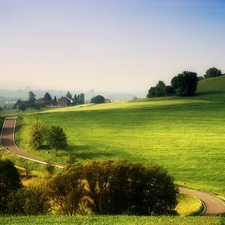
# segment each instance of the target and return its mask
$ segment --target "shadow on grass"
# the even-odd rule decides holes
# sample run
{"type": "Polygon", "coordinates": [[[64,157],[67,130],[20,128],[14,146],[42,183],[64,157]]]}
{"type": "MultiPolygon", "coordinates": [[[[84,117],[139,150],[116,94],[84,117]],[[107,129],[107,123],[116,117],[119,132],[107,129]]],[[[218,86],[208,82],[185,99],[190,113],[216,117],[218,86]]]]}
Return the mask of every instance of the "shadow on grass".
{"type": "Polygon", "coordinates": [[[68,156],[68,154],[70,154],[74,155],[78,158],[80,158],[84,160],[89,160],[105,158],[105,157],[109,158],[113,156],[113,154],[106,152],[92,152],[95,150],[89,146],[85,146],[79,145],[71,146],[71,145],[67,147],[67,151],[59,155],[62,156],[68,156]]]}
{"type": "Polygon", "coordinates": [[[196,93],[195,96],[211,95],[216,94],[224,94],[224,91],[218,91],[220,90],[216,91],[204,91],[196,93]]]}

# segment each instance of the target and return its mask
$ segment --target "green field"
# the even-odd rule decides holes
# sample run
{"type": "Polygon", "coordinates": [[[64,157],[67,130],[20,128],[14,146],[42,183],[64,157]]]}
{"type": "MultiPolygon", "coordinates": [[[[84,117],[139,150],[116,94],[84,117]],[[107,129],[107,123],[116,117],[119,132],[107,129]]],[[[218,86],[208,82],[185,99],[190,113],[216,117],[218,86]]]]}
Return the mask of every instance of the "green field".
{"type": "Polygon", "coordinates": [[[224,76],[218,78],[204,80],[199,83],[198,96],[190,98],[177,98],[179,97],[151,99],[149,100],[144,99],[136,102],[118,102],[109,104],[93,105],[86,105],[63,108],[58,108],[41,112],[32,112],[23,115],[23,120],[18,122],[19,127],[16,138],[19,145],[24,149],[49,160],[65,163],[69,154],[75,154],[80,162],[97,159],[105,160],[108,159],[126,159],[135,162],[140,162],[146,164],[153,161],[165,167],[175,178],[176,183],[181,185],[185,182],[188,187],[210,191],[221,194],[225,194],[225,121],[224,117],[225,113],[225,92],[221,92],[225,84],[224,76]],[[29,146],[29,138],[27,132],[27,127],[34,119],[41,119],[49,125],[58,125],[62,127],[67,135],[69,147],[66,151],[59,151],[56,158],[53,153],[47,154],[45,150],[33,151],[29,146]],[[216,83],[224,83],[217,92],[213,89],[217,88],[216,83]],[[207,82],[211,83],[210,89],[207,82]]]}
{"type": "Polygon", "coordinates": [[[188,225],[192,224],[201,225],[221,225],[225,224],[225,219],[221,217],[149,217],[141,216],[143,217],[127,216],[76,216],[72,217],[64,216],[32,216],[28,217],[25,216],[21,217],[0,217],[2,225],[6,224],[15,225],[21,224],[26,225],[30,225],[32,220],[32,224],[39,225],[45,224],[50,225],[60,225],[65,224],[69,225],[73,224],[80,225],[188,225]]]}
{"type": "MultiPolygon", "coordinates": [[[[187,98],[173,97],[150,99],[144,99],[132,102],[119,102],[97,105],[85,105],[63,108],[59,108],[37,111],[28,111],[24,113],[19,113],[16,136],[16,140],[19,146],[28,151],[51,161],[65,163],[70,154],[75,154],[78,161],[83,162],[90,160],[125,159],[146,164],[153,161],[165,167],[175,178],[175,182],[179,185],[184,185],[196,189],[214,192],[221,195],[225,195],[225,117],[225,75],[217,78],[204,79],[199,83],[196,97],[187,98]],[[58,151],[58,157],[51,150],[48,155],[45,149],[36,151],[32,150],[29,145],[29,138],[27,131],[29,124],[36,119],[40,119],[50,125],[58,125],[62,127],[67,135],[69,146],[67,150],[58,151]]],[[[219,217],[185,217],[141,217],[71,217],[48,217],[34,217],[35,224],[185,224],[225,224],[224,218],[219,217]]],[[[26,217],[3,217],[0,224],[6,224],[8,220],[12,224],[27,224],[26,217]]]]}

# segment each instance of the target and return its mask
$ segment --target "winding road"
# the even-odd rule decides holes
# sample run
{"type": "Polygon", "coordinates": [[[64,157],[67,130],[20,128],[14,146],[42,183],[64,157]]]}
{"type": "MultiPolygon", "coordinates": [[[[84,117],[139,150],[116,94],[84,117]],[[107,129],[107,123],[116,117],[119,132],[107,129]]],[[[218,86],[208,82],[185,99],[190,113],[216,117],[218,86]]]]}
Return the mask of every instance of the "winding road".
{"type": "MultiPolygon", "coordinates": [[[[19,148],[16,144],[14,140],[14,137],[16,122],[17,117],[6,117],[3,126],[1,136],[1,144],[2,146],[5,150],[15,154],[20,157],[24,158],[41,163],[45,164],[49,163],[57,167],[62,168],[65,166],[60,164],[59,164],[51,162],[51,163],[44,160],[40,158],[30,154],[23,150],[19,148]]],[[[204,212],[200,215],[209,216],[213,216],[218,215],[222,213],[225,213],[225,204],[221,201],[208,193],[198,191],[182,187],[179,187],[179,189],[180,193],[189,194],[199,199],[205,207],[204,212]]]]}
{"type": "Polygon", "coordinates": [[[4,122],[1,135],[1,144],[4,149],[9,152],[13,153],[22,158],[28,159],[39,163],[46,164],[50,164],[56,167],[62,168],[65,166],[57,163],[49,162],[39,157],[37,157],[23,150],[17,146],[15,142],[14,137],[16,122],[17,117],[6,117],[4,121],[4,122]]]}

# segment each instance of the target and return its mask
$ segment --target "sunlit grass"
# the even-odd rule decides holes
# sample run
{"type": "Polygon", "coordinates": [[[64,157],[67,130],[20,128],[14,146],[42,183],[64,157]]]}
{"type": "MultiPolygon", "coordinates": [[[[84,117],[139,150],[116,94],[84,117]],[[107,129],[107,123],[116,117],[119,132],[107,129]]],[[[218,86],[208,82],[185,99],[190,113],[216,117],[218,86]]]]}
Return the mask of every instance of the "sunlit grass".
{"type": "Polygon", "coordinates": [[[180,99],[134,102],[121,102],[117,103],[57,109],[46,111],[42,113],[32,113],[24,115],[23,125],[17,134],[17,141],[20,146],[25,149],[48,160],[66,163],[69,154],[75,154],[80,162],[97,159],[105,160],[110,159],[114,160],[121,159],[126,159],[132,161],[137,161],[146,164],[152,161],[156,162],[168,169],[169,173],[173,175],[177,184],[181,184],[185,182],[187,186],[198,189],[208,190],[221,193],[225,193],[225,172],[224,168],[225,154],[225,122],[224,117],[225,105],[198,99],[178,98],[180,99]],[[69,147],[66,151],[59,151],[56,158],[52,151],[47,155],[45,150],[32,150],[29,146],[29,137],[27,133],[27,127],[34,119],[41,119],[49,125],[58,125],[62,127],[67,135],[69,147]]]}
{"type": "Polygon", "coordinates": [[[190,195],[184,194],[179,194],[177,197],[178,201],[178,205],[176,207],[176,211],[177,211],[179,215],[185,216],[190,215],[196,214],[198,213],[199,215],[202,209],[202,205],[200,201],[196,198],[190,195]]]}
{"type": "Polygon", "coordinates": [[[2,225],[5,224],[17,225],[19,224],[30,225],[32,220],[32,224],[40,225],[45,224],[54,224],[54,225],[58,224],[60,225],[65,224],[88,225],[188,225],[192,224],[201,225],[217,225],[224,224],[225,220],[220,217],[149,217],[143,216],[139,217],[133,216],[75,216],[71,217],[65,216],[30,216],[28,217],[23,216],[19,217],[0,217],[2,225]]]}

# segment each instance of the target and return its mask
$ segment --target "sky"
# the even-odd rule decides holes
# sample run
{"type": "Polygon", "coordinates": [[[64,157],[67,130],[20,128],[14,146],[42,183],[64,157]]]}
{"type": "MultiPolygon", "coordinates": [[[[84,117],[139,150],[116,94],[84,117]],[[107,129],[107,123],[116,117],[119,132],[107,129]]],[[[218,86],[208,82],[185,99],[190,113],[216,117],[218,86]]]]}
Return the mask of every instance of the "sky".
{"type": "Polygon", "coordinates": [[[121,92],[146,92],[160,80],[169,85],[172,78],[185,70],[196,72],[199,76],[203,76],[208,68],[215,67],[225,73],[225,0],[219,0],[0,0],[0,89],[15,89],[28,88],[35,89],[76,90],[87,91],[91,89],[98,91],[121,92]]]}

